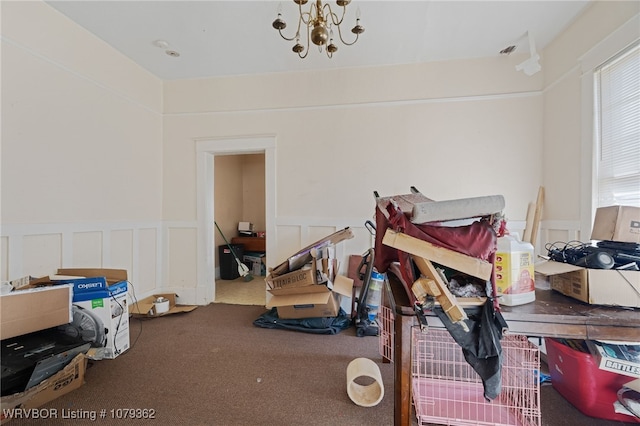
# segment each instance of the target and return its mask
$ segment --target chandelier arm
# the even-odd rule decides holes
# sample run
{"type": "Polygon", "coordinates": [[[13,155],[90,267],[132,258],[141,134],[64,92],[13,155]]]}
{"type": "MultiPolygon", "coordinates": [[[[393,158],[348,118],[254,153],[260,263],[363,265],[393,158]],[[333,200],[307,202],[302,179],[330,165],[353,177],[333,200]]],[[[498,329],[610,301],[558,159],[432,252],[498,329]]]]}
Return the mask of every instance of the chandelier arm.
{"type": "Polygon", "coordinates": [[[337,14],[333,11],[330,4],[326,3],[323,7],[328,9],[328,13],[325,15],[331,18],[331,23],[332,21],[333,25],[340,26],[342,23],[344,19],[346,12],[346,5],[342,7],[342,15],[340,19],[339,20],[337,14]]]}
{"type": "Polygon", "coordinates": [[[310,28],[308,24],[306,27],[307,42],[306,40],[306,48],[303,55],[302,56],[301,52],[298,52],[298,56],[302,59],[306,58],[309,52],[310,48],[310,28]]]}
{"type": "Polygon", "coordinates": [[[343,36],[342,35],[341,28],[340,26],[336,26],[338,27],[338,31],[339,37],[342,43],[348,46],[350,46],[354,44],[358,41],[359,34],[355,34],[356,38],[351,42],[350,43],[344,40],[343,36]]]}
{"type": "Polygon", "coordinates": [[[282,30],[278,30],[281,37],[286,40],[289,41],[293,41],[295,39],[295,35],[290,38],[286,37],[282,32],[282,30]]]}

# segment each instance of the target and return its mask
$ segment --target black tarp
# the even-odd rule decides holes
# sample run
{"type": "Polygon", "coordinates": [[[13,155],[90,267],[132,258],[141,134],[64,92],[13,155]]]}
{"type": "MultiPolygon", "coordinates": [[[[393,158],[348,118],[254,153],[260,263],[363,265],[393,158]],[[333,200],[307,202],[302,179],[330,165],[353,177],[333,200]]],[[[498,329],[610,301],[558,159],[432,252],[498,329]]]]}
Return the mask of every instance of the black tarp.
{"type": "Polygon", "coordinates": [[[501,393],[501,376],[502,354],[501,341],[505,324],[500,314],[495,312],[491,298],[487,300],[481,307],[464,308],[468,318],[464,320],[469,331],[464,330],[461,324],[452,322],[440,306],[436,306],[433,310],[443,323],[451,336],[461,348],[466,361],[478,374],[483,384],[485,400],[493,400],[501,393]]]}

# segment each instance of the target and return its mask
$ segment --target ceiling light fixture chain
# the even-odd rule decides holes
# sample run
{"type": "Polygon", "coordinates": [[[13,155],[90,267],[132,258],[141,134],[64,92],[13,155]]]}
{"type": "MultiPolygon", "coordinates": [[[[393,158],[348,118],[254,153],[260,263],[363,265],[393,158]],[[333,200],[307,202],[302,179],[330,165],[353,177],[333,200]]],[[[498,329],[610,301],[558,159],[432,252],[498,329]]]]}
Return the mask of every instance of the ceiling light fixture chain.
{"type": "Polygon", "coordinates": [[[303,7],[309,0],[293,0],[298,6],[299,15],[296,32],[294,36],[290,37],[285,36],[282,31],[287,27],[286,22],[282,19],[281,4],[278,8],[277,17],[272,24],[273,28],[277,30],[282,38],[288,41],[295,40],[295,44],[292,49],[301,58],[306,58],[310,47],[312,43],[318,46],[319,50],[322,51],[322,47],[326,46],[325,50],[329,59],[338,49],[333,40],[333,28],[337,27],[339,39],[344,45],[351,46],[357,42],[360,34],[364,33],[364,28],[360,23],[360,12],[359,7],[356,12],[356,25],[350,30],[355,36],[354,41],[348,42],[343,38],[341,26],[344,20],[347,7],[351,2],[351,0],[337,0],[336,5],[342,8],[342,13],[340,17],[333,11],[329,3],[323,4],[321,0],[315,0],[311,5],[308,11],[303,11],[303,7]],[[301,44],[301,29],[303,32],[306,28],[306,46],[301,44]]]}

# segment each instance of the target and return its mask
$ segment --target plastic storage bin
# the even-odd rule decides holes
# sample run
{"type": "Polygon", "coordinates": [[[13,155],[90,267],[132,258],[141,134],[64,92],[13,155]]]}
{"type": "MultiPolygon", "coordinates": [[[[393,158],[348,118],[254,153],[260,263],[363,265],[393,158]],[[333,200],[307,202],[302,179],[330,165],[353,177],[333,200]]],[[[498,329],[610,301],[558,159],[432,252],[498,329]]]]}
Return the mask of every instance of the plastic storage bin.
{"type": "Polygon", "coordinates": [[[633,378],[599,369],[594,357],[590,354],[573,349],[557,340],[552,338],[545,338],[545,344],[547,352],[547,359],[552,386],[567,400],[585,415],[598,418],[618,421],[631,422],[638,421],[635,417],[623,414],[615,413],[614,404],[617,400],[617,391],[626,383],[631,382],[633,378]]]}
{"type": "MultiPolygon", "coordinates": [[[[238,264],[234,256],[227,244],[219,246],[220,278],[226,280],[232,280],[240,277],[238,270],[238,264]]],[[[231,244],[233,251],[238,258],[242,262],[244,254],[244,246],[240,244],[231,244]]]]}

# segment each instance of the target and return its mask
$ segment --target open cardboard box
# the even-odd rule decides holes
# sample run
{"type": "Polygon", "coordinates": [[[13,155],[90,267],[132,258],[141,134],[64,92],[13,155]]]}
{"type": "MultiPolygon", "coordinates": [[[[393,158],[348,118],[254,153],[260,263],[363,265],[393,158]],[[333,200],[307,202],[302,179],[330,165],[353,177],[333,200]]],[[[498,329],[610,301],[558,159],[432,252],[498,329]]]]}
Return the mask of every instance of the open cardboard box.
{"type": "Polygon", "coordinates": [[[18,410],[27,410],[37,408],[57,398],[81,387],[84,383],[84,377],[86,369],[87,359],[84,354],[78,354],[73,360],[62,369],[52,376],[44,380],[37,385],[25,391],[11,395],[3,396],[0,400],[0,404],[2,411],[0,413],[0,425],[10,421],[11,417],[14,412],[16,417],[20,415],[24,418],[24,412],[15,412],[18,410]]]}
{"type": "Polygon", "coordinates": [[[155,294],[129,305],[129,313],[135,317],[143,317],[152,318],[185,312],[190,312],[196,309],[198,306],[188,305],[177,305],[177,295],[174,293],[163,293],[161,294],[155,294]],[[169,301],[169,311],[157,315],[154,311],[154,302],[161,296],[169,301]]]}
{"type": "Polygon", "coordinates": [[[273,295],[268,304],[268,308],[276,307],[279,317],[283,319],[294,319],[324,317],[335,317],[339,314],[340,308],[340,302],[342,297],[352,297],[353,284],[353,280],[338,274],[330,287],[324,284],[314,284],[301,287],[292,287],[272,289],[268,291],[273,295]]]}
{"type": "Polygon", "coordinates": [[[34,288],[22,290],[16,290],[6,294],[0,295],[0,336],[2,340],[53,327],[70,323],[73,319],[72,308],[73,288],[70,284],[40,288],[34,288]]]}
{"type": "Polygon", "coordinates": [[[127,270],[119,269],[97,268],[60,268],[54,275],[37,278],[31,277],[24,277],[10,282],[13,287],[17,290],[57,285],[65,281],[79,280],[85,278],[87,279],[96,278],[94,287],[86,290],[100,290],[104,288],[102,281],[106,281],[107,286],[123,281],[128,281],[127,270]]]}
{"type": "Polygon", "coordinates": [[[590,304],[632,307],[640,308],[640,271],[589,269],[570,264],[549,260],[534,265],[535,272],[547,276],[549,280],[551,288],[561,293],[590,304]]]}

